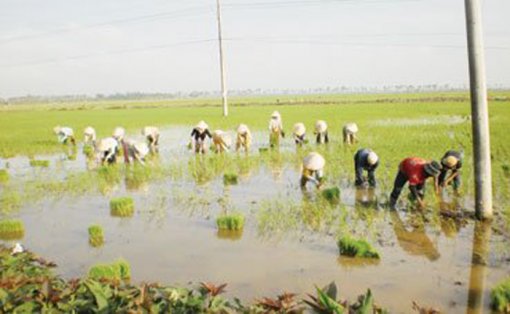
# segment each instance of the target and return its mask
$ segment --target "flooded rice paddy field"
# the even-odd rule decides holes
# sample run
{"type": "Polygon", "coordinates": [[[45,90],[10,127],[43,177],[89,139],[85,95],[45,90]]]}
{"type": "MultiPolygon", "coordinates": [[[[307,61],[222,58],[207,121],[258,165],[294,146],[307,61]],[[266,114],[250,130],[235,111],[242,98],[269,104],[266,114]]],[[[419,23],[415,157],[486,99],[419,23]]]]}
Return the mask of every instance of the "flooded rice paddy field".
{"type": "MultiPolygon", "coordinates": [[[[228,284],[228,294],[247,300],[280,293],[284,290],[299,293],[311,292],[315,284],[322,286],[334,280],[339,285],[341,295],[353,299],[368,288],[372,289],[379,304],[396,313],[411,312],[412,301],[438,308],[446,312],[479,312],[489,309],[489,290],[498,281],[509,274],[510,250],[508,233],[497,224],[492,227],[467,218],[473,210],[471,195],[459,198],[447,194],[442,202],[436,201],[430,193],[427,198],[431,207],[423,212],[409,211],[402,202],[400,210],[391,212],[383,206],[389,192],[387,183],[374,190],[352,188],[353,179],[346,176],[328,176],[328,185],[338,185],[341,190],[341,201],[334,205],[319,197],[313,189],[303,192],[299,189],[300,155],[288,138],[278,152],[259,153],[257,149],[266,145],[266,133],[254,133],[254,147],[251,156],[237,155],[195,157],[186,147],[189,132],[188,128],[170,128],[163,131],[159,157],[149,162],[147,167],[99,169],[81,153],[81,147],[58,154],[31,157],[50,161],[49,167],[31,167],[27,156],[1,160],[1,168],[7,167],[11,178],[8,185],[0,187],[6,196],[11,185],[26,191],[18,197],[10,212],[4,209],[4,215],[21,218],[25,225],[25,236],[20,241],[29,249],[58,263],[58,273],[68,278],[85,275],[93,263],[111,261],[123,256],[131,263],[133,282],[157,281],[168,284],[188,285],[203,281],[228,284]],[[339,257],[336,237],[349,233],[368,239],[383,255],[379,261],[339,257]],[[245,214],[246,224],[242,232],[217,232],[215,218],[223,212],[245,214]],[[135,215],[129,219],[110,216],[109,199],[119,196],[132,196],[135,202],[135,215]],[[93,224],[103,225],[106,243],[100,248],[90,247],[86,228],[93,224]],[[224,185],[222,175],[227,172],[239,174],[239,184],[230,186],[224,185]],[[440,216],[439,209],[447,210],[451,217],[440,216]],[[91,179],[91,173],[100,175],[91,179]]],[[[10,245],[16,241],[1,241],[10,245]]]]}

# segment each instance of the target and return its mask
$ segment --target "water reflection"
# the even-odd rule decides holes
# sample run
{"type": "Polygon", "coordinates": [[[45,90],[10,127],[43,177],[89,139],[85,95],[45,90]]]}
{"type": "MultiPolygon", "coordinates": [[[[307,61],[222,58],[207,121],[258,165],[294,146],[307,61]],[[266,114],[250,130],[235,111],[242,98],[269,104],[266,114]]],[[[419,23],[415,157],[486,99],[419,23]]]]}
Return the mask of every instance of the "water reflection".
{"type": "Polygon", "coordinates": [[[484,301],[486,269],[488,265],[488,253],[490,248],[489,243],[491,235],[491,227],[490,223],[486,222],[477,221],[474,228],[473,241],[470,276],[468,296],[467,313],[483,313],[483,305],[484,301]]]}
{"type": "Polygon", "coordinates": [[[393,225],[393,229],[398,241],[399,246],[410,255],[424,256],[432,262],[440,258],[440,253],[434,244],[426,234],[424,223],[418,224],[414,224],[410,227],[411,231],[407,230],[406,226],[401,219],[397,211],[391,211],[390,215],[393,225]]]}
{"type": "Polygon", "coordinates": [[[339,256],[337,259],[337,263],[344,268],[358,268],[363,267],[376,266],[380,264],[380,259],[372,258],[358,258],[343,256],[339,256]]]}
{"type": "Polygon", "coordinates": [[[375,190],[374,188],[356,188],[355,193],[355,206],[357,207],[372,208],[377,208],[377,199],[376,195],[375,190]]]}
{"type": "Polygon", "coordinates": [[[219,229],[216,233],[217,238],[223,240],[238,241],[242,238],[243,234],[243,230],[232,230],[219,229]]]}

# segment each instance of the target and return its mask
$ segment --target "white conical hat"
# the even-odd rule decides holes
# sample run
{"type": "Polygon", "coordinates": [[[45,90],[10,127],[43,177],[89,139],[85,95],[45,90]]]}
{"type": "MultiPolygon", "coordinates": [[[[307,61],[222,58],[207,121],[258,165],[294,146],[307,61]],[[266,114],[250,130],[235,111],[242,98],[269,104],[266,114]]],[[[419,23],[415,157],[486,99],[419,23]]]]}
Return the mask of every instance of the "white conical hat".
{"type": "Polygon", "coordinates": [[[248,126],[244,124],[240,124],[237,129],[237,133],[240,134],[245,134],[249,132],[249,130],[248,126]]]}
{"type": "Polygon", "coordinates": [[[56,134],[60,133],[61,127],[58,125],[54,127],[53,130],[55,134],[56,134]]]}
{"type": "Polygon", "coordinates": [[[207,128],[208,130],[208,125],[204,122],[206,121],[201,120],[196,126],[196,128],[200,130],[202,132],[206,130],[207,128]]]}
{"type": "Polygon", "coordinates": [[[458,159],[454,156],[448,156],[442,160],[442,163],[449,168],[452,168],[456,166],[458,162],[458,159]]]}
{"type": "Polygon", "coordinates": [[[293,133],[298,136],[301,136],[305,134],[306,132],[306,128],[304,124],[302,123],[296,123],[293,128],[293,133]]]}
{"type": "Polygon", "coordinates": [[[214,130],[212,134],[213,141],[216,143],[222,143],[226,145],[227,146],[231,146],[232,141],[230,136],[225,132],[221,130],[214,130]]]}
{"type": "Polygon", "coordinates": [[[327,123],[323,120],[317,120],[315,124],[315,128],[316,132],[321,133],[325,132],[327,129],[327,123]]]}
{"type": "Polygon", "coordinates": [[[90,136],[95,135],[95,129],[93,127],[89,126],[85,128],[84,131],[84,135],[88,135],[90,136]]]}
{"type": "Polygon", "coordinates": [[[271,118],[280,119],[281,117],[280,113],[278,111],[274,111],[271,115],[271,118]]]}
{"type": "Polygon", "coordinates": [[[303,167],[309,170],[315,171],[323,169],[325,165],[325,160],[322,155],[316,152],[310,152],[303,160],[303,167]]]}
{"type": "Polygon", "coordinates": [[[344,129],[348,131],[353,133],[357,133],[358,131],[358,127],[356,123],[347,123],[344,127],[344,129]]]}
{"type": "Polygon", "coordinates": [[[367,159],[368,164],[372,166],[376,164],[377,163],[379,159],[378,155],[374,152],[373,151],[368,154],[367,159]]]}
{"type": "Polygon", "coordinates": [[[116,127],[113,132],[112,136],[117,139],[123,139],[125,135],[125,129],[121,127],[116,127]]]}
{"type": "Polygon", "coordinates": [[[154,136],[159,134],[159,129],[157,127],[151,126],[145,126],[142,130],[142,132],[141,132],[143,136],[147,136],[149,135],[154,136]]]}

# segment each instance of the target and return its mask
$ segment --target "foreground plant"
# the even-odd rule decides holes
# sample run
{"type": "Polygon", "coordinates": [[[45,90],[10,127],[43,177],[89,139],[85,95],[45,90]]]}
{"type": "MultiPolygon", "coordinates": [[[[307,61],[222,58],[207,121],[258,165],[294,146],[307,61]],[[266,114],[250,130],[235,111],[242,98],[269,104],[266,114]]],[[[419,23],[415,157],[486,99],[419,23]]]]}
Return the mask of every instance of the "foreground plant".
{"type": "Polygon", "coordinates": [[[260,308],[264,313],[301,313],[303,309],[300,306],[300,302],[296,298],[296,294],[284,292],[284,293],[274,298],[265,297],[261,299],[256,301],[256,307],[260,308]]]}
{"type": "Polygon", "coordinates": [[[224,215],[217,217],[216,221],[218,229],[223,230],[242,230],[244,226],[244,223],[245,219],[243,215],[239,214],[232,214],[228,215],[224,215]]]}
{"type": "Polygon", "coordinates": [[[21,220],[13,219],[7,219],[5,220],[1,220],[0,223],[0,239],[6,240],[10,240],[19,239],[23,238],[25,230],[24,227],[23,223],[21,220]]]}
{"type": "Polygon", "coordinates": [[[111,200],[110,201],[110,212],[112,216],[117,217],[129,217],[133,216],[134,212],[134,202],[132,198],[128,197],[122,197],[120,198],[115,198],[111,200]]]}
{"type": "Polygon", "coordinates": [[[355,239],[349,236],[344,236],[339,239],[338,242],[339,251],[340,255],[348,256],[352,257],[373,258],[377,258],[375,259],[381,258],[379,254],[366,240],[362,239],[355,239]]]}
{"type": "Polygon", "coordinates": [[[324,189],[322,192],[322,196],[327,200],[331,202],[338,202],[340,199],[340,189],[337,187],[331,187],[333,188],[324,189]]]}
{"type": "Polygon", "coordinates": [[[508,278],[496,285],[491,291],[491,304],[493,309],[500,312],[505,313],[510,313],[510,278],[508,278]]]}
{"type": "Polygon", "coordinates": [[[104,235],[102,227],[99,225],[91,225],[88,229],[89,238],[89,242],[93,247],[97,247],[103,245],[104,243],[104,235]]]}

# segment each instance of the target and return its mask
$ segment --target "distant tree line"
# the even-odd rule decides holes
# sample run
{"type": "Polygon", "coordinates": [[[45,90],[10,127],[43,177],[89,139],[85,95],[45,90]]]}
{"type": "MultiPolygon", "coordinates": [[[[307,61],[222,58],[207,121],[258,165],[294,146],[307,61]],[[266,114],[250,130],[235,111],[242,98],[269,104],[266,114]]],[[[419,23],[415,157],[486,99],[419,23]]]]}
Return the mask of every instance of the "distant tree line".
{"type": "MultiPolygon", "coordinates": [[[[361,93],[365,94],[386,93],[414,93],[429,92],[452,91],[467,91],[469,87],[465,85],[459,86],[453,86],[448,84],[408,85],[402,84],[400,85],[372,86],[362,86],[358,87],[346,86],[327,87],[303,89],[263,89],[259,88],[255,89],[229,90],[229,96],[247,96],[270,95],[292,95],[315,94],[342,94],[361,93]]],[[[18,97],[5,98],[0,98],[0,104],[4,105],[24,103],[43,103],[110,100],[161,100],[174,99],[197,98],[213,98],[222,96],[219,91],[192,91],[190,92],[160,93],[130,92],[110,94],[106,95],[104,94],[88,95],[84,94],[78,95],[51,95],[47,96],[33,95],[29,95],[18,97]]],[[[490,90],[508,90],[510,88],[502,85],[490,86],[490,90]]]]}

